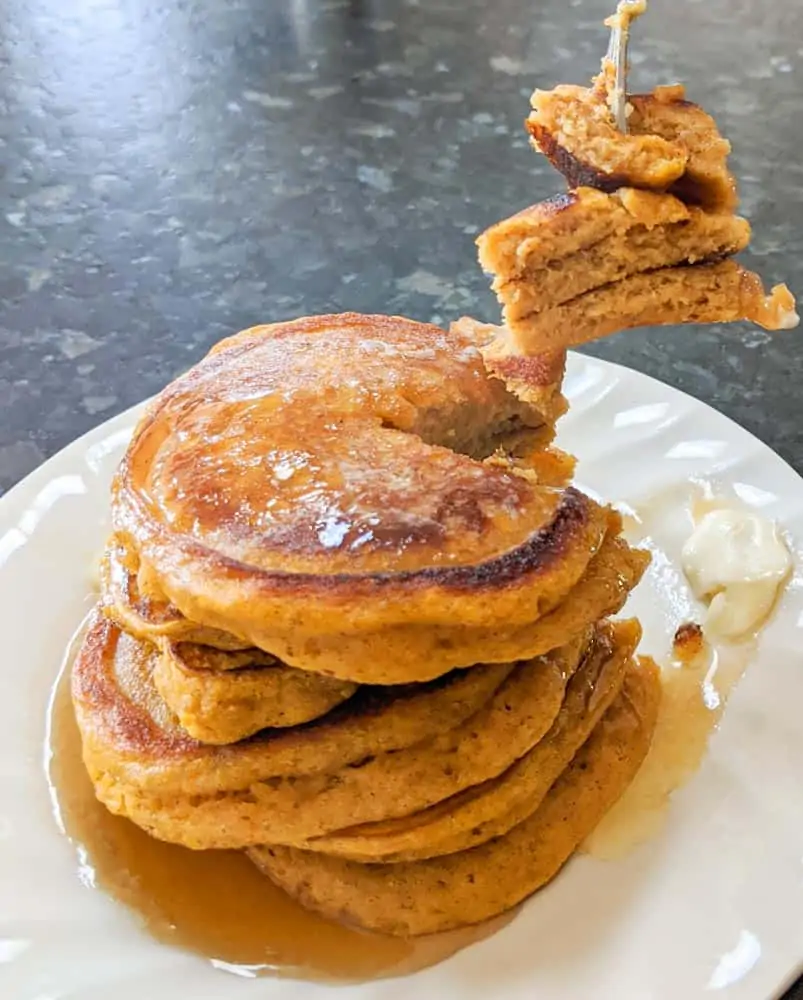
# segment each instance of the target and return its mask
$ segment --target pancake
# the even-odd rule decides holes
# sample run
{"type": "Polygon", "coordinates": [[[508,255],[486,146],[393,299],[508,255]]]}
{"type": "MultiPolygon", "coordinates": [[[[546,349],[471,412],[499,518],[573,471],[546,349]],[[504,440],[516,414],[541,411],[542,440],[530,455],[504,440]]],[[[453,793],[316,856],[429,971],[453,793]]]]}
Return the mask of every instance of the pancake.
{"type": "Polygon", "coordinates": [[[146,794],[169,796],[184,793],[211,797],[275,776],[313,775],[337,770],[375,753],[405,749],[457,726],[482,708],[514,669],[514,664],[487,665],[453,672],[429,683],[381,688],[361,687],[350,700],[316,721],[289,729],[265,731],[235,746],[206,746],[186,734],[158,694],[152,677],[160,656],[156,647],[130,637],[96,611],[90,623],[72,670],[72,696],[86,752],[92,756],[94,770],[122,783],[140,787],[146,794]]]}
{"type": "MultiPolygon", "coordinates": [[[[442,711],[432,717],[438,735],[394,752],[380,751],[368,744],[369,754],[340,769],[288,775],[271,768],[271,741],[263,738],[229,747],[203,747],[170,727],[169,715],[152,686],[152,667],[142,645],[99,619],[92,625],[73,667],[73,696],[86,765],[100,800],[113,812],[125,815],[155,836],[195,848],[236,848],[266,841],[292,843],[342,827],[344,815],[362,824],[414,812],[499,774],[532,747],[550,727],[560,709],[567,679],[576,667],[589,638],[587,634],[548,655],[516,665],[485,703],[451,730],[446,728],[442,711]]],[[[310,754],[314,750],[315,726],[293,731],[310,754]]]]}
{"type": "Polygon", "coordinates": [[[619,132],[608,104],[608,95],[604,84],[589,88],[563,84],[550,91],[536,90],[531,100],[532,110],[525,124],[536,149],[547,157],[572,188],[587,186],[610,192],[625,186],[672,193],[684,200],[712,211],[733,211],[737,201],[735,181],[726,164],[731,144],[720,135],[714,119],[698,106],[686,100],[682,85],[657,87],[651,94],[629,95],[628,133],[619,132]]]}
{"type": "Polygon", "coordinates": [[[746,221],[727,212],[712,213],[684,203],[672,195],[624,188],[610,195],[585,186],[537,205],[491,227],[477,239],[482,267],[494,275],[494,289],[503,307],[512,342],[510,351],[549,358],[568,347],[636,326],[749,319],[768,329],[786,328],[797,323],[793,297],[785,286],[776,286],[768,297],[758,276],[725,259],[748,245],[751,229],[746,221]]]}
{"type": "MultiPolygon", "coordinates": [[[[520,399],[537,408],[538,412],[544,414],[548,427],[552,426],[567,410],[568,404],[561,391],[566,365],[566,353],[560,350],[543,356],[537,364],[533,358],[523,358],[512,351],[508,331],[503,328],[490,324],[481,323],[469,317],[463,317],[451,324],[450,332],[478,343],[484,365],[489,375],[500,380],[520,399]]],[[[550,442],[540,441],[542,447],[550,442]]]]}
{"type": "Polygon", "coordinates": [[[251,644],[247,641],[224,630],[209,628],[186,619],[176,607],[172,605],[156,586],[152,586],[150,592],[143,593],[139,581],[141,562],[139,555],[124,535],[113,534],[108,541],[100,565],[100,583],[103,612],[131,635],[141,639],[157,642],[164,638],[179,642],[192,642],[225,650],[247,649],[251,644]]]}
{"type": "Polygon", "coordinates": [[[384,933],[403,936],[423,935],[481,922],[511,908],[552,879],[630,783],[649,749],[660,699],[660,680],[658,670],[646,664],[630,668],[622,691],[575,758],[533,814],[505,835],[467,851],[429,860],[390,865],[367,865],[297,849],[275,846],[252,848],[248,854],[276,884],[304,905],[328,917],[384,933]]]}
{"type": "Polygon", "coordinates": [[[578,296],[566,303],[530,315],[511,324],[520,350],[536,352],[583,343],[627,329],[643,326],[674,325],[693,323],[722,323],[747,320],[771,331],[794,328],[799,322],[794,298],[785,285],[777,285],[767,294],[759,277],[730,259],[718,263],[664,268],[642,274],[637,274],[578,296]]]}
{"type": "Polygon", "coordinates": [[[709,213],[697,207],[689,207],[673,196],[624,188],[610,195],[585,187],[563,194],[531,207],[491,227],[477,239],[481,267],[495,276],[493,287],[504,307],[505,322],[509,325],[626,277],[660,268],[717,259],[737,253],[749,244],[750,226],[746,220],[728,213],[709,213]]]}
{"type": "MultiPolygon", "coordinates": [[[[606,537],[582,577],[558,607],[529,625],[509,627],[501,624],[489,629],[473,629],[459,624],[439,627],[404,626],[351,636],[336,635],[305,640],[292,636],[274,637],[277,656],[284,663],[296,666],[302,663],[320,673],[364,683],[390,684],[401,675],[409,681],[426,682],[457,667],[467,667],[479,662],[508,662],[540,655],[563,644],[588,625],[621,609],[630,590],[638,583],[650,558],[645,552],[631,549],[618,535],[622,521],[616,512],[608,511],[606,537]]],[[[149,622],[141,611],[126,603],[125,591],[104,592],[103,612],[128,632],[160,644],[165,638],[164,617],[149,622]],[[135,616],[137,629],[128,627],[135,616]]],[[[174,608],[170,609],[171,636],[180,641],[197,627],[174,608]]],[[[106,551],[110,564],[131,559],[128,551],[119,539],[106,551]]],[[[557,467],[551,474],[558,480],[566,471],[566,462],[558,456],[542,455],[541,464],[555,461],[557,467]]],[[[223,648],[235,648],[244,641],[223,632],[223,648]]],[[[163,610],[167,599],[155,602],[163,610]]],[[[119,578],[117,571],[108,575],[119,578]]]]}
{"type": "MultiPolygon", "coordinates": [[[[236,635],[301,669],[320,669],[307,647],[405,625],[489,629],[527,625],[556,606],[580,579],[607,531],[608,512],[578,490],[541,487],[532,478],[484,459],[494,454],[508,435],[543,427],[545,418],[486,371],[478,345],[466,333],[446,332],[401,318],[348,315],[302,319],[246,331],[217,346],[205,360],[166,389],[147,410],[116,476],[112,520],[151,570],[166,598],[189,620],[236,635]]],[[[398,653],[386,632],[374,662],[362,664],[360,677],[338,674],[349,680],[403,682],[414,678],[384,667],[398,653]]],[[[474,662],[486,660],[481,637],[474,662]]]]}
{"type": "Polygon", "coordinates": [[[157,690],[184,730],[192,737],[204,743],[224,744],[237,742],[263,729],[295,726],[321,716],[353,695],[357,685],[284,666],[272,656],[259,650],[225,651],[190,643],[179,643],[162,640],[160,654],[153,671],[153,680],[157,690]]]}
{"type": "Polygon", "coordinates": [[[571,679],[561,709],[547,734],[524,756],[497,778],[469,789],[422,812],[395,820],[348,829],[308,841],[303,848],[357,861],[391,863],[425,859],[468,849],[506,833],[532,813],[567,766],[619,692],[642,632],[637,622],[628,620],[598,631],[577,672],[571,679]]]}

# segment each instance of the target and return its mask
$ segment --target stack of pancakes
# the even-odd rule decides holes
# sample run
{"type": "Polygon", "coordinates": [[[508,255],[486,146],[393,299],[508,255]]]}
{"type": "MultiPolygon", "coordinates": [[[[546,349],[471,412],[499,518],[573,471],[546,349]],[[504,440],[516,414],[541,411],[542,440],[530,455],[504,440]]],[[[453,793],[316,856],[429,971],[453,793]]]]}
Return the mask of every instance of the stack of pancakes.
{"type": "Polygon", "coordinates": [[[643,573],[648,557],[625,544],[618,515],[566,484],[573,462],[548,445],[565,404],[560,391],[565,356],[517,357],[504,331],[463,320],[448,332],[399,318],[346,314],[252,328],[224,342],[149,405],[116,476],[112,498],[113,532],[104,558],[102,596],[73,668],[73,696],[86,765],[101,802],[157,837],[196,849],[243,848],[270,878],[317,912],[391,934],[420,935],[484,920],[513,906],[552,877],[633,778],[649,746],[661,690],[655,666],[634,657],[641,630],[635,621],[611,621],[643,573]]]}

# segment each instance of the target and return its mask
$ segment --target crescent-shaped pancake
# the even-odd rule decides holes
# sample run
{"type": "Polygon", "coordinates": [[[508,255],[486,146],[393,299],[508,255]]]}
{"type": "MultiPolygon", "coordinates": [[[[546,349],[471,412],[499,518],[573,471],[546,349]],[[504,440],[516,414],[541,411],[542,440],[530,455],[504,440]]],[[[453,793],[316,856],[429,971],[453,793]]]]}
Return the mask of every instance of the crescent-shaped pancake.
{"type": "MultiPolygon", "coordinates": [[[[556,606],[581,577],[608,529],[608,512],[575,489],[541,487],[527,471],[490,459],[507,438],[544,427],[543,414],[508,390],[484,365],[480,347],[467,332],[443,331],[402,318],[347,315],[304,319],[246,331],[216,347],[204,361],[168,387],[148,410],[121,465],[114,489],[113,518],[116,530],[128,539],[170,603],[192,622],[232,634],[294,666],[316,670],[315,645],[409,625],[489,629],[527,625],[556,606]]],[[[410,679],[384,670],[384,683],[410,679]]],[[[484,660],[481,641],[473,661],[484,660]]],[[[393,633],[382,635],[387,649],[393,633]]]]}
{"type": "Polygon", "coordinates": [[[190,643],[179,643],[162,640],[160,654],[154,665],[153,680],[157,690],[184,730],[193,738],[208,744],[230,744],[244,739],[263,729],[293,727],[320,717],[352,696],[357,689],[355,684],[285,666],[270,655],[258,650],[227,651],[190,643]]]}

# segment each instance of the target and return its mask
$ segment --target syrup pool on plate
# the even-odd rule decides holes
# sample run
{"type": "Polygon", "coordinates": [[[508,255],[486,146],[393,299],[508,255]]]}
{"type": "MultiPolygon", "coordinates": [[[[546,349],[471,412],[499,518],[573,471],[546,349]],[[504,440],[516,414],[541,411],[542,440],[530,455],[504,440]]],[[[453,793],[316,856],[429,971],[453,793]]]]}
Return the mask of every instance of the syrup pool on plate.
{"type": "MultiPolygon", "coordinates": [[[[656,835],[664,824],[672,793],[690,779],[704,759],[710,739],[719,722],[731,693],[757,652],[757,632],[755,627],[732,642],[712,629],[692,657],[676,655],[672,648],[650,650],[662,665],[663,692],[661,708],[650,752],[631,786],[586,841],[583,849],[596,857],[610,859],[621,857],[638,844],[656,835]]],[[[717,495],[718,488],[707,482],[679,484],[630,510],[623,519],[628,540],[649,549],[653,559],[649,569],[655,589],[663,596],[657,613],[664,617],[654,632],[675,635],[678,629],[705,620],[706,608],[698,602],[682,570],[682,552],[701,517],[713,510],[730,509],[746,511],[744,505],[717,495]]],[[[766,607],[753,625],[760,627],[770,610],[766,607]]],[[[749,516],[754,520],[759,516],[753,512],[749,516]]],[[[708,551],[709,560],[717,555],[708,551]]]]}

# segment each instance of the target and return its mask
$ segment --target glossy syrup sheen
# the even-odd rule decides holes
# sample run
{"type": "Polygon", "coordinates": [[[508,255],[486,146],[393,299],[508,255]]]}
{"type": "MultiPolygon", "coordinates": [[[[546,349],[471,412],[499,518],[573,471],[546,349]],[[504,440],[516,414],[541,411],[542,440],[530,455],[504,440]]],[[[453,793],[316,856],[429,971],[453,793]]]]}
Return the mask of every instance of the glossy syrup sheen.
{"type": "Polygon", "coordinates": [[[60,821],[78,850],[81,878],[137,912],[145,928],[160,942],[196,952],[222,969],[250,976],[270,975],[336,982],[351,982],[409,974],[442,961],[469,944],[489,936],[510,919],[508,915],[475,928],[411,940],[369,934],[330,922],[304,909],[262,875],[243,853],[231,851],[193,851],[154,839],[126,819],[110,814],[97,800],[81,759],[80,738],[69,694],[69,671],[65,671],[53,695],[50,724],[50,777],[60,821]]]}

